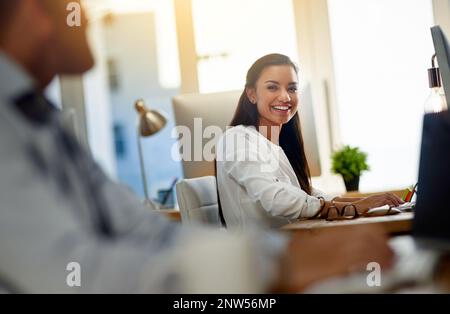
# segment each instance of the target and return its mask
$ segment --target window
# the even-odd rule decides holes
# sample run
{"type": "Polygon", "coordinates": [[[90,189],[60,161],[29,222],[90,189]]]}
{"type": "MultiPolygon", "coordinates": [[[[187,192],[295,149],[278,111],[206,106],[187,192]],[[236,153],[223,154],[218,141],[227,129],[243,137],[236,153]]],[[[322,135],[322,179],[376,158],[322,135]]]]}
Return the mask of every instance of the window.
{"type": "Polygon", "coordinates": [[[298,59],[292,0],[213,0],[192,0],[196,47],[198,58],[198,66],[199,88],[201,93],[238,89],[242,89],[245,84],[245,78],[247,70],[256,59],[270,53],[282,53],[288,55],[294,60],[298,59]]]}
{"type": "Polygon", "coordinates": [[[328,0],[330,24],[335,72],[341,143],[358,146],[368,153],[368,162],[372,170],[361,177],[361,190],[369,191],[402,188],[414,183],[417,177],[423,106],[429,91],[428,87],[427,70],[431,65],[431,58],[433,51],[430,28],[433,24],[432,5],[431,0],[328,0]]]}

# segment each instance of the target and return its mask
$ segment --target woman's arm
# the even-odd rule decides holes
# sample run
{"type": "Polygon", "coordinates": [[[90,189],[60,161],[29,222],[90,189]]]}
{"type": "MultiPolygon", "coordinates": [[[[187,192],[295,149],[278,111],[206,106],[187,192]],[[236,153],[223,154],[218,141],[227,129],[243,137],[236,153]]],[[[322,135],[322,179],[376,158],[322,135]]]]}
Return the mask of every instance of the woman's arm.
{"type": "Polygon", "coordinates": [[[385,193],[383,194],[375,195],[363,198],[341,198],[339,197],[335,198],[331,201],[326,201],[323,199],[321,199],[321,213],[325,213],[328,212],[329,208],[335,206],[341,212],[345,206],[350,205],[354,205],[359,215],[368,211],[369,209],[385,205],[394,206],[394,207],[404,203],[405,202],[395,195],[391,193],[385,193]]]}

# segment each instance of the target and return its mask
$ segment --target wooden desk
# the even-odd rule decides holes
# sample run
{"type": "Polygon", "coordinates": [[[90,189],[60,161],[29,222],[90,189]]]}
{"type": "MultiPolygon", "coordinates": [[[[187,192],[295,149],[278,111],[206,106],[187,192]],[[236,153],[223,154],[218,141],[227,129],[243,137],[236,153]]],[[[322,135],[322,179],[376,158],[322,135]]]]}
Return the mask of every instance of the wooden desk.
{"type": "Polygon", "coordinates": [[[372,217],[363,217],[352,220],[328,221],[322,219],[306,220],[299,221],[282,227],[282,230],[300,232],[311,232],[321,230],[328,228],[334,228],[351,227],[372,224],[382,227],[390,234],[402,234],[409,233],[412,227],[413,213],[401,213],[396,215],[372,217]]]}
{"type": "Polygon", "coordinates": [[[164,215],[168,218],[175,221],[181,222],[181,215],[179,210],[171,209],[162,209],[154,211],[158,213],[164,215]]]}

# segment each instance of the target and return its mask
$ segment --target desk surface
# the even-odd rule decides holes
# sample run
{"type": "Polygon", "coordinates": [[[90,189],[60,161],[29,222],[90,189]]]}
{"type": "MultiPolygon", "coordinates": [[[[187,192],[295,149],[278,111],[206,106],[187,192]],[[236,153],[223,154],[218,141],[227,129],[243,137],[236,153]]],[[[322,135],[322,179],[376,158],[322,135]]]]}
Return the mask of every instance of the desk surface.
{"type": "Polygon", "coordinates": [[[181,222],[181,214],[179,210],[173,209],[158,209],[160,210],[155,210],[155,212],[165,215],[168,218],[175,221],[181,222]]]}
{"type": "Polygon", "coordinates": [[[412,227],[413,213],[401,213],[396,215],[372,217],[363,217],[351,220],[327,221],[322,219],[304,220],[289,224],[282,227],[282,230],[293,231],[306,231],[321,230],[325,228],[331,228],[346,227],[359,226],[369,224],[379,225],[385,229],[388,234],[410,233],[412,227]]]}

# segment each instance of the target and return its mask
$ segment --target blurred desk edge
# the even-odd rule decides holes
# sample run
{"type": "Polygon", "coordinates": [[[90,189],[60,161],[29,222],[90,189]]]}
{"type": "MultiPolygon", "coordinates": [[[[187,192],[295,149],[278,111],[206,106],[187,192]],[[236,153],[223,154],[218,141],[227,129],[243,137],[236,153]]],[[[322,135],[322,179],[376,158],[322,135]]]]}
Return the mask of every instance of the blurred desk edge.
{"type": "Polygon", "coordinates": [[[154,210],[154,212],[164,215],[171,220],[179,222],[181,222],[181,214],[179,210],[173,209],[161,209],[157,210],[154,210]]]}
{"type": "Polygon", "coordinates": [[[407,234],[411,232],[414,214],[410,212],[408,213],[402,213],[395,215],[372,217],[363,217],[351,220],[331,221],[327,221],[322,219],[306,220],[302,220],[284,226],[280,229],[284,231],[307,232],[322,230],[329,228],[353,227],[366,225],[370,224],[379,226],[385,229],[386,232],[392,235],[395,234],[407,234]]]}

